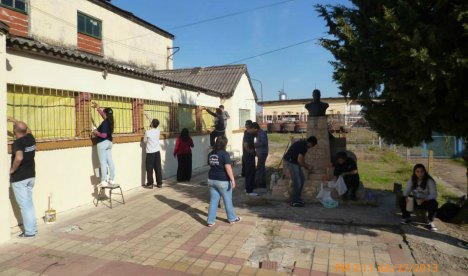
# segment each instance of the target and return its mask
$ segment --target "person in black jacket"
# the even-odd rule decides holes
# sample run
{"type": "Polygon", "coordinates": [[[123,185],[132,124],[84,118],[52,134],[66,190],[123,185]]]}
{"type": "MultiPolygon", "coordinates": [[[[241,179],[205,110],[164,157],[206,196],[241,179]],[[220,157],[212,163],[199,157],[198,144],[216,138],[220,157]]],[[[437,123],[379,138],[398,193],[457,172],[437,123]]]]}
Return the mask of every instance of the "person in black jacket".
{"type": "Polygon", "coordinates": [[[215,117],[215,126],[214,124],[215,129],[210,133],[210,146],[213,147],[215,143],[216,138],[221,136],[225,136],[225,124],[224,120],[223,111],[219,108],[216,109],[216,112],[213,112],[205,107],[203,107],[202,110],[206,110],[209,114],[215,117]]]}

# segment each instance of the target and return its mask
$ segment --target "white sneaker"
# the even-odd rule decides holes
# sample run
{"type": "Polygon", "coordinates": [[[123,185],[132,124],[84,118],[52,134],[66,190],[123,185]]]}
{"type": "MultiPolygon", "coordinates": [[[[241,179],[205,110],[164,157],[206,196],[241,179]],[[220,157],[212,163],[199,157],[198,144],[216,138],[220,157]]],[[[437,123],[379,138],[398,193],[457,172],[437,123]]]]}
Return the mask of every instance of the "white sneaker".
{"type": "Polygon", "coordinates": [[[98,185],[98,187],[104,188],[102,187],[108,187],[108,185],[109,187],[108,182],[104,181],[101,181],[98,185]]]}
{"type": "Polygon", "coordinates": [[[257,193],[253,192],[249,193],[246,193],[246,195],[251,196],[259,196],[257,193]]]}
{"type": "Polygon", "coordinates": [[[109,180],[108,182],[109,186],[115,186],[115,181],[113,180],[109,180]]]}

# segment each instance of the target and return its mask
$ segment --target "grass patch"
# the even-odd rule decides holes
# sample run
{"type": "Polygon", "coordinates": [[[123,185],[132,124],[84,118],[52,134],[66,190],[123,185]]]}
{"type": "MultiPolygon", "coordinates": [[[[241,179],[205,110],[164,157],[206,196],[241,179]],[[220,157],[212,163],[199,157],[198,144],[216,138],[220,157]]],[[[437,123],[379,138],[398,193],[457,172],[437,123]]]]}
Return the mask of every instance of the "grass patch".
{"type": "Polygon", "coordinates": [[[467,167],[468,165],[466,161],[464,159],[460,158],[452,158],[454,159],[449,159],[453,162],[457,164],[463,165],[463,166],[467,167]]]}

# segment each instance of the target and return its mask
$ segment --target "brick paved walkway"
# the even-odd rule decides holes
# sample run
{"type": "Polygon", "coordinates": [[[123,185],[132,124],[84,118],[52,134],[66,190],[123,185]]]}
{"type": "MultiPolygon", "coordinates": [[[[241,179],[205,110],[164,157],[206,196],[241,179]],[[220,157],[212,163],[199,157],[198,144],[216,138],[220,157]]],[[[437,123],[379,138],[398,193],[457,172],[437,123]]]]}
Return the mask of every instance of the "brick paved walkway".
{"type": "MultiPolygon", "coordinates": [[[[391,272],[394,265],[414,263],[411,254],[397,228],[387,227],[375,228],[356,225],[352,226],[310,221],[292,221],[266,218],[252,212],[247,208],[236,208],[243,221],[231,226],[225,218],[224,210],[220,209],[216,225],[210,228],[206,227],[208,200],[207,188],[196,184],[179,184],[167,182],[163,188],[150,190],[140,188],[125,193],[127,204],[123,205],[115,203],[113,210],[101,204],[97,207],[85,206],[73,211],[58,214],[58,223],[51,225],[39,224],[39,233],[34,240],[20,240],[15,238],[0,247],[0,275],[214,275],[403,275],[397,271],[391,272]]],[[[194,177],[192,183],[198,183],[206,178],[206,173],[194,177]]],[[[318,205],[307,206],[312,213],[318,205]]]]}

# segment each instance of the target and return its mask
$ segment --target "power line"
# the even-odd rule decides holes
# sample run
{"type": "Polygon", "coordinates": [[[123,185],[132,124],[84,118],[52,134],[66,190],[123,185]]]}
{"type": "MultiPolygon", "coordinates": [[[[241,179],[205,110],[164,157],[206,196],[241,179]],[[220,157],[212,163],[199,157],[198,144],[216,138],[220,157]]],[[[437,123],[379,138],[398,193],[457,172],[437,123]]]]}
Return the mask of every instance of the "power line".
{"type": "MultiPolygon", "coordinates": [[[[169,30],[173,30],[180,29],[196,25],[214,21],[243,14],[262,9],[270,8],[271,7],[285,4],[290,2],[297,1],[295,0],[285,0],[287,1],[283,1],[255,8],[237,12],[232,13],[207,19],[202,20],[177,26],[170,28],[167,29],[169,30]]],[[[120,40],[117,41],[123,41],[133,39],[145,36],[152,34],[152,32],[148,32],[148,33],[143,34],[136,36],[135,36],[120,40]]]]}
{"type": "Polygon", "coordinates": [[[234,61],[230,63],[228,63],[228,65],[238,63],[247,60],[262,56],[276,52],[286,49],[290,48],[303,44],[311,42],[317,40],[327,37],[328,36],[321,36],[323,37],[319,37],[306,40],[293,44],[279,48],[262,53],[252,56],[234,61]]]}
{"type": "Polygon", "coordinates": [[[263,9],[269,8],[275,6],[282,5],[290,2],[297,1],[295,0],[285,0],[287,1],[278,2],[271,4],[262,6],[255,8],[237,12],[232,13],[207,19],[202,20],[191,23],[181,25],[170,28],[169,29],[169,30],[173,30],[178,29],[189,27],[195,25],[201,24],[213,21],[235,16],[242,14],[247,13],[258,10],[263,9]]]}

